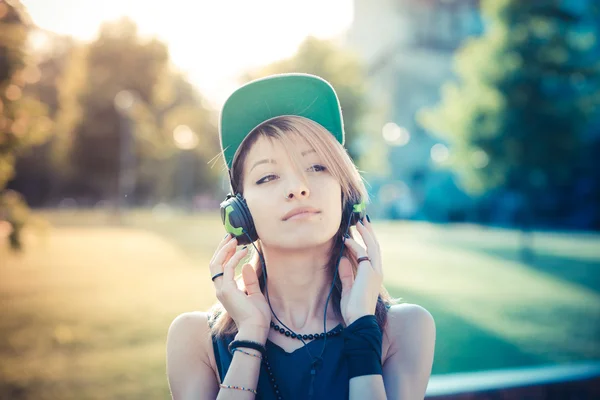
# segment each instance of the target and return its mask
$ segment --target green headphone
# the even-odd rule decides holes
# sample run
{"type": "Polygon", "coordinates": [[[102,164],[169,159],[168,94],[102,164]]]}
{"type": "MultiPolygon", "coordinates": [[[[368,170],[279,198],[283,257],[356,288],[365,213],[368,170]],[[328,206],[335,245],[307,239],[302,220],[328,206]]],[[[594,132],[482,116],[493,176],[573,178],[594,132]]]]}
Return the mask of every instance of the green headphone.
{"type": "MultiPolygon", "coordinates": [[[[242,195],[238,194],[228,194],[225,199],[220,205],[221,218],[225,228],[226,232],[237,238],[238,245],[244,245],[256,241],[258,237],[252,216],[245,200],[242,195]]],[[[348,202],[342,217],[342,222],[349,220],[349,226],[355,225],[365,216],[366,208],[366,203],[362,200],[358,203],[348,202]]]]}

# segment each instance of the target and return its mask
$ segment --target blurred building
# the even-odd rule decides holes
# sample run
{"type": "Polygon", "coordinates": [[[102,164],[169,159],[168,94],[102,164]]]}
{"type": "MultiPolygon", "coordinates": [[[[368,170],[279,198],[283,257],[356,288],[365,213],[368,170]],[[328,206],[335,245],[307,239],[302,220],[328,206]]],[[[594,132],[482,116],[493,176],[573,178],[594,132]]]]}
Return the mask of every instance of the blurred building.
{"type": "Polygon", "coordinates": [[[380,131],[379,139],[386,142],[389,171],[388,177],[380,182],[370,182],[374,193],[374,200],[383,217],[443,220],[454,219],[460,220],[470,199],[457,188],[449,171],[438,171],[435,163],[447,157],[448,151],[444,143],[426,133],[416,122],[416,114],[421,107],[434,105],[440,100],[440,86],[453,77],[452,66],[454,52],[468,38],[483,33],[483,24],[479,9],[479,0],[379,0],[375,2],[367,0],[354,0],[354,21],[346,36],[346,46],[358,54],[368,68],[370,105],[378,111],[374,129],[380,131]]]}

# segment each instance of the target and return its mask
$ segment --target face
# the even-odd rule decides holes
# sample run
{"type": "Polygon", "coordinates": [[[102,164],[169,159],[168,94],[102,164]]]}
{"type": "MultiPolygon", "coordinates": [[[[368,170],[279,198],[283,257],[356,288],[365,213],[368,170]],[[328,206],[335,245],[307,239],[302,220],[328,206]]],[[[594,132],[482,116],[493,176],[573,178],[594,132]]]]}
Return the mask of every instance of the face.
{"type": "Polygon", "coordinates": [[[341,196],[341,186],[325,167],[323,162],[307,143],[293,134],[294,149],[299,151],[302,167],[306,174],[306,181],[281,143],[261,136],[249,150],[244,164],[243,193],[253,218],[260,239],[267,246],[295,249],[322,245],[331,240],[339,228],[342,213],[341,196]]]}

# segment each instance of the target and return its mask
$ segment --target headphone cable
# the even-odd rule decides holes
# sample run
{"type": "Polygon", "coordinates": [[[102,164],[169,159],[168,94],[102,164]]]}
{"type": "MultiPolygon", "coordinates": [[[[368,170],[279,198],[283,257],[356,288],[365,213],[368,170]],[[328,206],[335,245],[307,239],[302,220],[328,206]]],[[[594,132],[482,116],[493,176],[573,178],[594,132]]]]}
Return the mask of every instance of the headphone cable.
{"type": "MultiPolygon", "coordinates": [[[[303,344],[308,353],[311,360],[311,382],[309,390],[309,396],[312,397],[314,388],[314,380],[316,373],[316,369],[323,360],[322,358],[326,345],[327,336],[326,321],[327,307],[332,293],[335,286],[335,280],[337,277],[339,267],[345,246],[344,238],[348,233],[350,228],[350,224],[353,213],[350,213],[345,233],[343,237],[340,251],[336,262],[336,266],[334,275],[327,299],[325,304],[323,328],[323,346],[319,356],[315,357],[311,353],[301,335],[297,335],[297,337],[303,344]]],[[[255,249],[260,259],[263,269],[263,280],[268,304],[273,315],[280,324],[291,332],[295,333],[278,318],[271,305],[268,290],[267,280],[268,276],[266,265],[266,263],[262,254],[251,239],[250,235],[245,230],[244,232],[255,249]]]]}

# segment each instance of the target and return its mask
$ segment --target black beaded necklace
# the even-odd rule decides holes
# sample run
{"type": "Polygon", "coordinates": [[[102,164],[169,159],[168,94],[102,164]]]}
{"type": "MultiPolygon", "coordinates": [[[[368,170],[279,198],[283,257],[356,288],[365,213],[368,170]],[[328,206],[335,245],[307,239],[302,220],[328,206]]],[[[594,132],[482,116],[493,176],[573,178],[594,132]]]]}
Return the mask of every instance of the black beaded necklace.
{"type": "MultiPolygon", "coordinates": [[[[301,335],[297,334],[286,329],[282,328],[275,324],[271,320],[270,326],[276,331],[288,337],[295,339],[304,340],[309,340],[322,339],[326,336],[324,333],[317,334],[301,335]]],[[[263,362],[267,371],[269,380],[276,396],[277,400],[283,400],[282,394],[273,374],[273,371],[268,359],[266,352],[263,357],[263,362]]],[[[327,332],[326,335],[327,337],[332,337],[338,335],[342,332],[344,328],[340,325],[327,332]]]]}
{"type": "MultiPolygon", "coordinates": [[[[280,333],[285,335],[287,337],[291,337],[292,339],[307,340],[323,339],[325,336],[324,332],[312,334],[305,335],[307,334],[300,335],[286,329],[277,325],[271,321],[270,324],[271,328],[280,333]]],[[[343,329],[343,326],[339,326],[326,333],[326,336],[329,337],[335,336],[341,333],[343,329]]]]}
{"type": "Polygon", "coordinates": [[[263,361],[265,365],[268,374],[268,378],[270,382],[274,392],[277,397],[277,400],[283,400],[281,393],[274,377],[273,374],[272,368],[268,360],[266,353],[265,353],[263,357],[263,361]]]}

